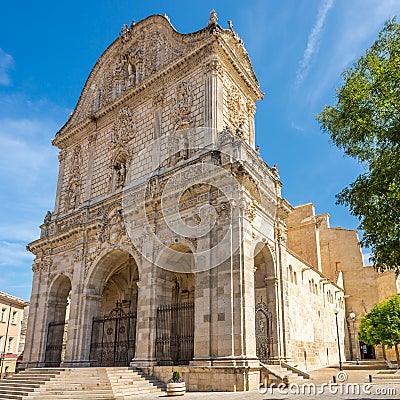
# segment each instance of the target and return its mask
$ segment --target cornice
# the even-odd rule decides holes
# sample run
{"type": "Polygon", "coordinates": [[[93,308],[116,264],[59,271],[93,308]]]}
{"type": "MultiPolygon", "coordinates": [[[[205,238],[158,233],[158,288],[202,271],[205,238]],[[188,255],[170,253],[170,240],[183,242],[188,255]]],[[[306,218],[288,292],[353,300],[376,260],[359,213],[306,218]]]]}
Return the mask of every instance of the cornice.
{"type": "Polygon", "coordinates": [[[260,89],[259,84],[255,76],[251,76],[249,72],[244,66],[243,62],[239,59],[237,55],[232,49],[231,45],[227,43],[225,39],[221,36],[217,36],[217,40],[220,48],[228,58],[231,64],[239,75],[244,81],[251,90],[253,95],[253,101],[263,100],[264,94],[260,89]]]}

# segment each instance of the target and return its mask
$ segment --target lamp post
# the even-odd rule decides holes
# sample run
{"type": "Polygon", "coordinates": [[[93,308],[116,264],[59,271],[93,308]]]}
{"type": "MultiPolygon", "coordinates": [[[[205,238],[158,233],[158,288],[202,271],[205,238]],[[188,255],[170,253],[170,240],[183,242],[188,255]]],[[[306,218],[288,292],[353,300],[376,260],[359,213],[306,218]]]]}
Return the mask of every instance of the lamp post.
{"type": "Polygon", "coordinates": [[[350,319],[352,322],[353,329],[354,343],[355,352],[356,360],[356,364],[359,365],[358,350],[358,342],[356,337],[355,322],[356,318],[356,314],[353,312],[352,311],[349,315],[350,319]]]}
{"type": "Polygon", "coordinates": [[[335,314],[336,325],[337,335],[338,348],[339,362],[339,370],[342,371],[342,362],[341,357],[340,340],[339,333],[338,316],[339,310],[337,309],[334,310],[335,314]]]}

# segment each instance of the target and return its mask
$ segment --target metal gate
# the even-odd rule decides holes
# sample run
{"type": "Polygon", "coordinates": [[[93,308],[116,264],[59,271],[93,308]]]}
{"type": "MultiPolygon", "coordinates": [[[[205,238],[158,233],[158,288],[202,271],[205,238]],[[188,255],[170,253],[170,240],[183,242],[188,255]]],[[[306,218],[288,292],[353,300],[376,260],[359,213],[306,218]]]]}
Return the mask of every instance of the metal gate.
{"type": "Polygon", "coordinates": [[[122,307],[117,307],[107,316],[93,319],[91,340],[90,353],[90,362],[91,366],[128,366],[134,356],[135,352],[136,324],[137,319],[136,314],[123,312],[122,307]]]}
{"type": "Polygon", "coordinates": [[[193,357],[194,351],[194,302],[188,302],[186,303],[176,304],[161,306],[157,309],[156,332],[156,358],[159,365],[181,365],[188,364],[193,357]]]}
{"type": "Polygon", "coordinates": [[[272,352],[272,347],[273,343],[272,336],[272,315],[264,302],[261,302],[256,305],[255,310],[256,316],[255,320],[256,326],[255,325],[256,337],[256,354],[260,361],[265,363],[269,363],[273,355],[272,352]]]}
{"type": "Polygon", "coordinates": [[[64,321],[60,322],[53,322],[49,324],[48,329],[46,346],[45,357],[45,367],[59,367],[65,353],[65,349],[67,337],[68,325],[69,324],[64,321]]]}

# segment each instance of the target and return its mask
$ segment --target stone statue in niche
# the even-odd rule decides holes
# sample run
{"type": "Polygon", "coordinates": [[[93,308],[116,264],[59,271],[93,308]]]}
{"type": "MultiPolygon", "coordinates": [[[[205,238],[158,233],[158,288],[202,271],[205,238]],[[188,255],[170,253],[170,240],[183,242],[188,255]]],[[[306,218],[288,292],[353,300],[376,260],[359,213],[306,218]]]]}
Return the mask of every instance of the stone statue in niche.
{"type": "Polygon", "coordinates": [[[115,175],[116,173],[115,185],[116,189],[123,187],[126,177],[126,166],[124,162],[118,162],[114,165],[115,175]]]}
{"type": "Polygon", "coordinates": [[[44,224],[47,225],[50,223],[52,217],[52,213],[49,211],[47,211],[47,212],[44,219],[44,224]]]}
{"type": "Polygon", "coordinates": [[[49,211],[48,210],[45,216],[43,224],[41,227],[41,237],[45,237],[49,235],[49,228],[51,220],[52,215],[53,214],[49,211]]]}
{"type": "Polygon", "coordinates": [[[229,126],[227,125],[218,135],[218,145],[222,145],[226,143],[233,142],[234,139],[233,134],[229,126]]]}
{"type": "Polygon", "coordinates": [[[188,157],[189,141],[186,132],[181,132],[178,143],[177,162],[181,161],[182,160],[186,160],[190,157],[188,157]]]}
{"type": "Polygon", "coordinates": [[[69,186],[67,196],[67,210],[71,210],[75,209],[78,205],[79,195],[79,185],[77,181],[72,181],[69,186]]]}
{"type": "Polygon", "coordinates": [[[128,79],[130,85],[135,85],[136,83],[136,58],[134,54],[133,53],[129,53],[125,58],[126,62],[128,79]]]}
{"type": "Polygon", "coordinates": [[[241,139],[244,138],[243,126],[244,125],[240,124],[239,125],[236,129],[236,136],[241,139]]]}

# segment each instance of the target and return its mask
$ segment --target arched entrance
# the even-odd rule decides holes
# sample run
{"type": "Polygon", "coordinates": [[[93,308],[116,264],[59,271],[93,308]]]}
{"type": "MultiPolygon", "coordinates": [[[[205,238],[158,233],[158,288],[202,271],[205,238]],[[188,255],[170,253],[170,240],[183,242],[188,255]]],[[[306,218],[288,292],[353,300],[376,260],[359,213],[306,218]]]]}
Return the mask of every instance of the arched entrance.
{"type": "Polygon", "coordinates": [[[167,252],[166,258],[160,257],[161,265],[167,265],[169,270],[163,270],[165,282],[164,286],[165,291],[162,297],[162,304],[157,308],[156,327],[156,357],[158,365],[183,365],[188,364],[193,359],[194,349],[194,299],[195,277],[194,273],[189,271],[194,271],[194,260],[193,255],[189,247],[181,244],[176,244],[171,246],[172,252],[167,252]],[[174,265],[178,266],[174,272],[174,265]]]}
{"type": "Polygon", "coordinates": [[[266,363],[271,362],[275,354],[274,338],[275,334],[273,327],[274,317],[274,312],[276,308],[276,285],[277,281],[275,275],[275,271],[273,258],[271,252],[267,246],[263,244],[257,244],[254,259],[254,285],[255,307],[255,324],[256,346],[256,354],[260,361],[266,363]]]}
{"type": "Polygon", "coordinates": [[[90,350],[90,364],[93,366],[128,366],[135,354],[136,340],[137,307],[138,293],[138,285],[139,275],[137,266],[133,257],[127,252],[118,251],[111,257],[106,258],[101,267],[105,268],[104,262],[111,261],[107,268],[109,272],[105,274],[104,284],[102,293],[100,311],[100,316],[93,319],[90,350]]]}
{"type": "Polygon", "coordinates": [[[65,275],[59,275],[53,283],[49,293],[47,314],[49,323],[48,326],[46,347],[45,356],[45,367],[59,367],[64,357],[68,333],[69,303],[71,288],[71,280],[65,275]]]}

